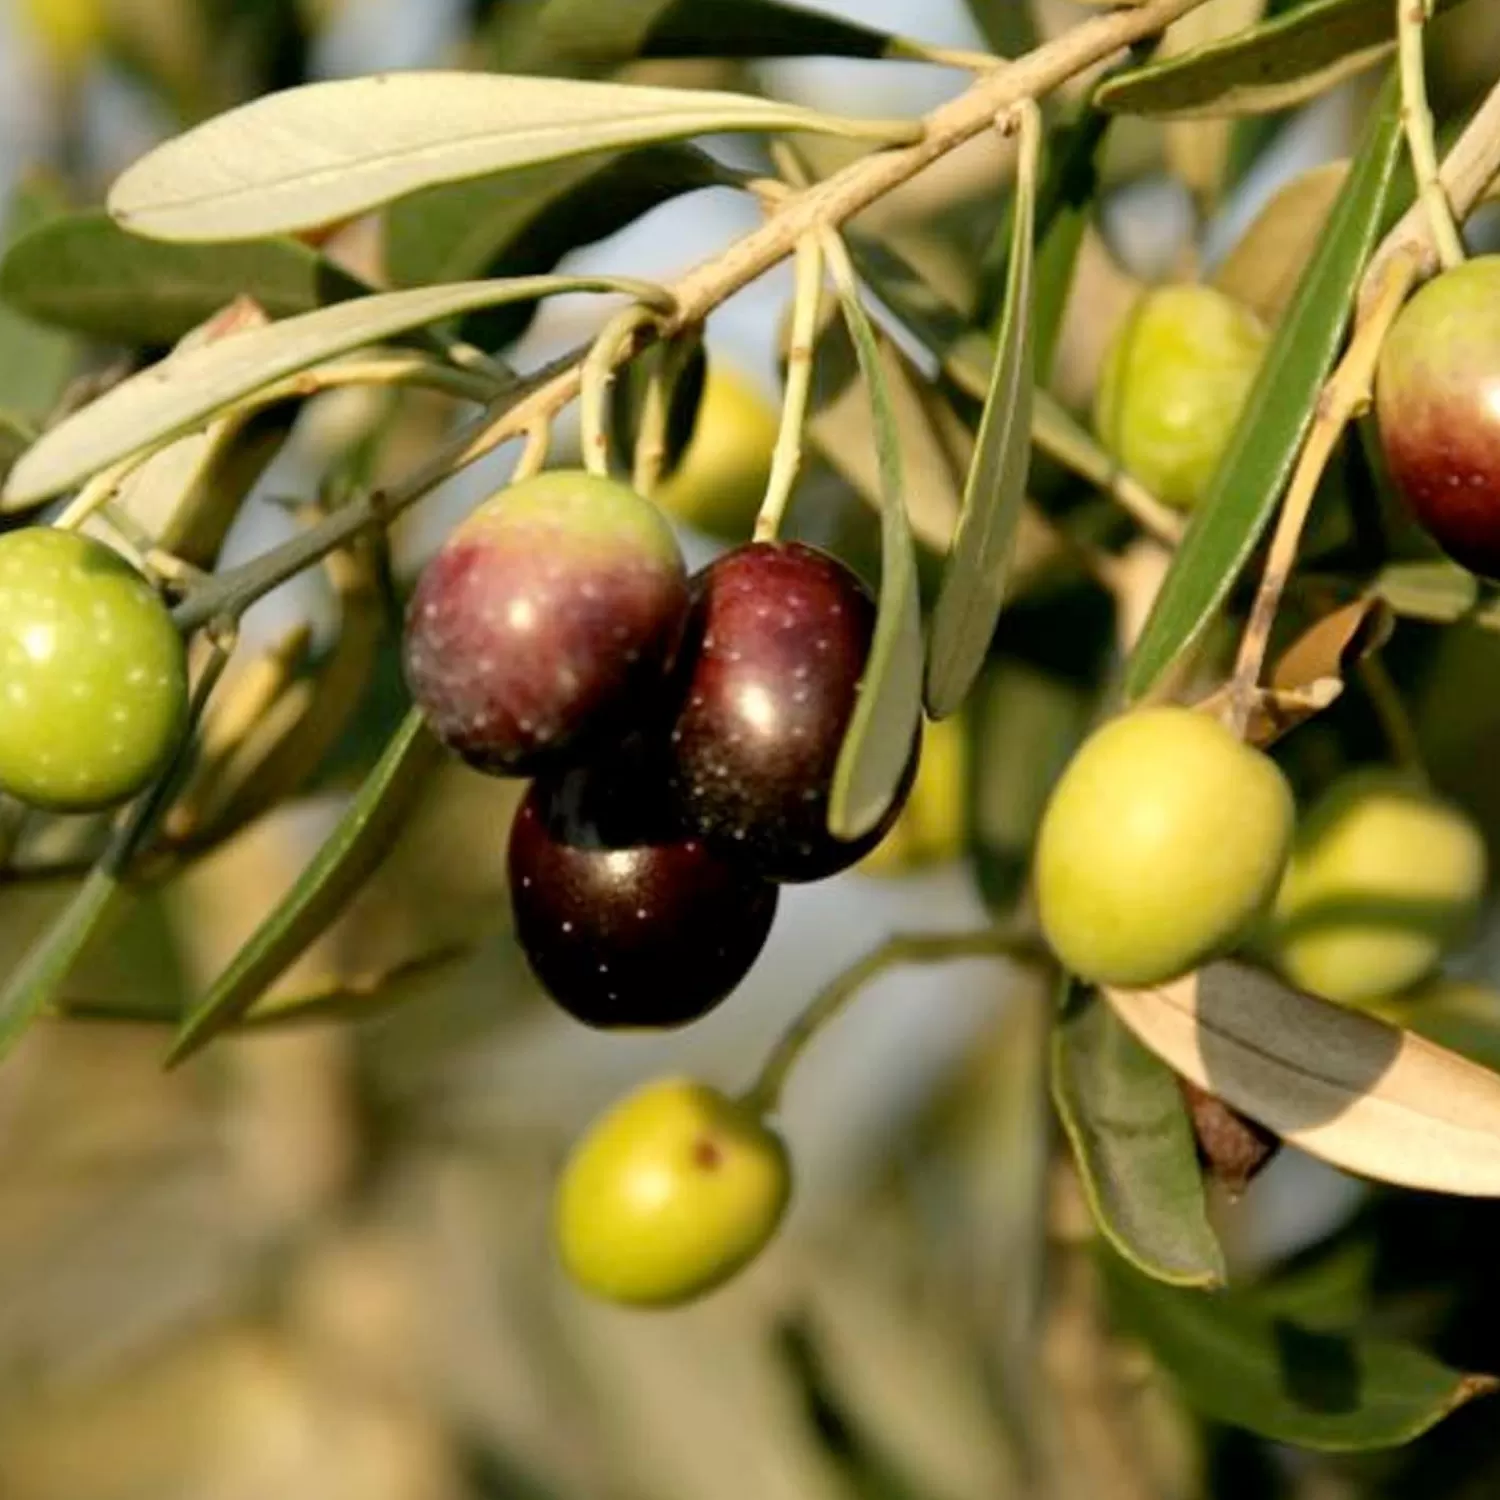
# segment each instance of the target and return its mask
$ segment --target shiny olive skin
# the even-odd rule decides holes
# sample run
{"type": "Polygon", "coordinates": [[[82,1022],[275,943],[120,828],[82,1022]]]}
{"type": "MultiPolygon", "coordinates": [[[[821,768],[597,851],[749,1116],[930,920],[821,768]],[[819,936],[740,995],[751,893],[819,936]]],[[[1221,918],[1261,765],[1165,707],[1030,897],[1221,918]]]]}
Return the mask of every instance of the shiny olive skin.
{"type": "Polygon", "coordinates": [[[1375,400],[1382,448],[1390,477],[1417,521],[1452,558],[1481,577],[1500,580],[1500,255],[1474,258],[1426,283],[1405,305],[1384,339],[1376,373],[1375,400]]]}
{"type": "Polygon", "coordinates": [[[699,1082],[674,1078],[651,1082],[607,1111],[576,1145],[559,1180],[554,1201],[554,1235],[560,1260],[574,1282],[595,1297],[627,1305],[664,1308],[689,1302],[720,1286],[759,1254],[776,1234],[792,1192],[791,1166],[782,1140],[750,1108],[699,1082]]]}
{"type": "Polygon", "coordinates": [[[849,568],[825,552],[797,543],[749,543],[722,556],[694,579],[692,608],[677,689],[678,712],[670,733],[669,762],[674,789],[694,827],[712,844],[770,880],[813,882],[848,868],[876,846],[898,816],[916,775],[921,733],[914,738],[904,781],[880,822],[859,840],[838,840],[828,830],[829,799],[838,757],[854,710],[874,631],[875,603],[867,588],[849,568]]]}
{"type": "Polygon", "coordinates": [[[1218,720],[1184,707],[1138,709],[1109,721],[1087,740],[1064,771],[1043,814],[1035,860],[1036,896],[1041,929],[1064,966],[1085,981],[1123,987],[1141,987],[1169,981],[1232,949],[1249,931],[1275,893],[1286,861],[1294,824],[1293,794],[1272,759],[1242,743],[1218,720]]]}
{"type": "Polygon", "coordinates": [[[33,526],[0,537],[0,788],[32,806],[58,812],[96,811],[117,805],[142,791],[164,771],[185,734],[189,706],[186,649],[165,605],[147,580],[108,545],[77,533],[33,526]]]}
{"type": "Polygon", "coordinates": [[[535,780],[516,813],[509,842],[509,877],[516,936],[534,973],[555,1001],[577,1019],[596,1028],[669,1028],[691,1023],[721,1003],[743,979],[763,948],[776,913],[778,888],[729,861],[681,826],[670,804],[643,776],[582,768],[535,780]]]}
{"type": "Polygon", "coordinates": [[[622,484],[573,470],[536,475],[496,494],[457,528],[423,571],[408,609],[403,652],[407,682],[435,735],[471,764],[495,774],[531,775],[575,761],[624,734],[662,684],[680,637],[688,602],[685,566],[670,527],[655,506],[622,484]]]}

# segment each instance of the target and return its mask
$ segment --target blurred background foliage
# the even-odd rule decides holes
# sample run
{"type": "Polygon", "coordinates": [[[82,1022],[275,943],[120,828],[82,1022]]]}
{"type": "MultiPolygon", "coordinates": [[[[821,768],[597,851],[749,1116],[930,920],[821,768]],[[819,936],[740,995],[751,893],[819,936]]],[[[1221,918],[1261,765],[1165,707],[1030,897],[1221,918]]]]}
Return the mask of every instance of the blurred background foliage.
{"type": "MultiPolygon", "coordinates": [[[[817,986],[888,931],[966,927],[1016,910],[1045,791],[1096,712],[1134,620],[1059,541],[1055,521],[1107,548],[1126,533],[1092,488],[1043,454],[1035,463],[1017,589],[978,692],[955,729],[934,736],[912,811],[867,866],[826,886],[788,891],[772,945],[734,1002],[688,1033],[662,1038],[585,1035],[542,1003],[504,926],[504,837],[516,790],[448,763],[422,766],[399,845],[332,928],[257,1005],[246,1032],[171,1075],[159,1068],[165,1033],[292,882],[404,711],[394,647],[400,597],[423,557],[505,468],[466,474],[392,533],[280,591],[253,611],[197,772],[168,822],[169,876],[137,896],[68,982],[69,1021],[40,1027],[0,1076],[0,1486],[6,1500],[384,1500],[855,1500],[1482,1497],[1500,1486],[1500,1440],[1482,1401],[1403,1450],[1340,1456],[1224,1426],[1220,1386],[1287,1378],[1275,1331],[1290,1327],[1316,1384],[1320,1328],[1357,1385],[1385,1368],[1344,1333],[1411,1338],[1460,1371],[1496,1368],[1495,1207],[1363,1187],[1287,1150],[1242,1198],[1215,1189],[1211,1211],[1254,1328],[1221,1360],[1190,1332],[1176,1370],[1147,1356],[1137,1334],[1167,1318],[1149,1286],[1102,1253],[1048,1104],[1047,1044],[1054,995],[1025,973],[984,961],[888,976],[839,1022],[799,1071],[785,1110],[799,1186],[789,1231],[744,1277],[697,1308],[657,1317],[589,1304],[563,1284],[548,1255],[547,1198],[560,1155],[589,1116],[639,1078],[680,1069],[736,1085],[817,986]]],[[[958,86],[947,71],[849,59],[717,60],[708,0],[667,7],[690,41],[630,29],[637,7],[513,0],[10,0],[0,10],[0,234],[10,240],[67,206],[96,205],[111,175],[153,140],[246,98],[318,76],[429,63],[762,89],[853,112],[916,113],[958,86]]],[[[1273,321],[1328,202],[1311,177],[1273,231],[1277,252],[1226,254],[1278,186],[1348,152],[1371,81],[1360,75],[1305,108],[1212,129],[1121,118],[1110,125],[1049,381],[1060,412],[1086,413],[1104,345],[1144,282],[1215,273],[1273,321]]],[[[739,142],[649,150],[429,193],[277,270],[291,311],[315,274],[389,283],[589,265],[666,278],[754,224],[753,204],[716,186],[717,161],[761,165],[739,142]]],[[[448,427],[452,406],[436,396],[338,393],[268,414],[209,454],[197,482],[252,501],[196,540],[204,562],[249,556],[352,487],[403,470],[448,427]]],[[[123,283],[115,260],[114,300],[46,299],[45,275],[0,305],[0,464],[92,379],[151,356],[230,300],[234,284],[123,283]]],[[[958,152],[859,220],[868,253],[899,256],[965,325],[994,315],[1010,148],[992,138],[958,152]]],[[[1411,627],[1386,652],[1434,775],[1499,844],[1494,633],[1411,627]]],[[[874,565],[871,439],[848,348],[829,327],[793,529],[874,565]]],[[[884,345],[902,416],[909,497],[929,568],[953,526],[972,437],[974,391],[930,378],[930,360],[892,336],[884,345]]],[[[17,957],[99,847],[101,825],[77,819],[6,827],[0,953],[17,957]]],[[[949,44],[1021,51],[1084,13],[1066,0],[823,4],[820,9],[949,44]]],[[[710,319],[708,349],[750,422],[774,389],[788,280],[778,272],[710,319]]],[[[1500,72],[1500,8],[1480,2],[1435,29],[1431,88],[1441,118],[1456,119],[1500,72]]],[[[1285,747],[1284,764],[1304,789],[1380,749],[1382,726],[1367,697],[1353,691],[1285,747]]],[[[586,315],[564,298],[531,319],[485,314],[465,331],[523,366],[575,343],[586,315]]],[[[1358,554],[1381,491],[1352,450],[1311,543],[1336,562],[1358,554]]],[[[753,502],[680,517],[695,559],[747,528],[753,502]]],[[[1465,1034],[1470,1051],[1500,1055],[1500,1024],[1482,991],[1465,1034]]],[[[1328,1423],[1365,1398],[1333,1378],[1303,1404],[1328,1423]]],[[[1500,953],[1486,931],[1455,971],[1485,979],[1500,953]]],[[[801,141],[807,171],[826,173],[855,148],[801,141]]],[[[1215,0],[1221,27],[1293,7],[1215,0]]],[[[753,466],[715,480],[724,496],[758,494],[753,466]]],[[[68,254],[122,254],[82,234],[68,254]]]]}

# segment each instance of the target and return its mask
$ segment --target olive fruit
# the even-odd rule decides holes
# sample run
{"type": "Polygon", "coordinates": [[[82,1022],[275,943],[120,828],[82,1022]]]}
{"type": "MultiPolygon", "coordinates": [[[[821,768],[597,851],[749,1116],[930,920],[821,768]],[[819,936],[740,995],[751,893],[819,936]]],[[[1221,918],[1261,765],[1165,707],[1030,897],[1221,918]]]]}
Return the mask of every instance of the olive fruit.
{"type": "Polygon", "coordinates": [[[1461,810],[1435,796],[1407,774],[1388,768],[1364,768],[1337,779],[1302,817],[1277,898],[1267,920],[1266,950],[1284,977],[1297,986],[1334,1001],[1359,1007],[1391,995],[1423,979],[1475,918],[1486,880],[1486,854],[1479,831],[1461,810]]]}
{"type": "Polygon", "coordinates": [[[653,496],[668,513],[706,534],[727,540],[738,540],[748,535],[765,495],[779,426],[777,411],[742,373],[717,361],[710,361],[691,439],[675,469],[661,483],[653,496]]]}
{"type": "Polygon", "coordinates": [[[1124,322],[1107,352],[1095,398],[1094,419],[1099,438],[1120,463],[1168,505],[1190,510],[1204,495],[1230,439],[1259,369],[1269,335],[1255,314],[1213,287],[1183,283],[1146,292],[1124,322]]]}
{"type": "Polygon", "coordinates": [[[1087,740],[1063,772],[1042,817],[1035,860],[1036,897],[1042,930],[1064,966],[1087,981],[1129,987],[1166,982],[1233,948],[1274,896],[1288,853],[1294,819],[1293,794],[1273,760],[1240,742],[1222,722],[1181,706],[1136,710],[1106,723],[1087,740]]]}
{"type": "Polygon", "coordinates": [[[724,554],[694,579],[692,612],[683,647],[677,718],[671,729],[670,765],[673,784],[691,822],[706,839],[770,880],[801,882],[822,879],[854,863],[874,847],[898,815],[916,771],[921,735],[915,736],[905,781],[880,823],[857,841],[836,839],[827,824],[832,781],[869,652],[875,621],[874,599],[856,575],[836,558],[803,544],[756,542],[724,554]]]}
{"type": "Polygon", "coordinates": [[[574,1149],[561,1174],[554,1201],[554,1229],[560,1260],[576,1284],[599,1298],[632,1305],[667,1306],[690,1301],[720,1285],[754,1258],[775,1235],[791,1194],[791,1169],[783,1142],[750,1108],[699,1082],[676,1078],[656,1081],[624,1099],[593,1124],[574,1149]]]}
{"type": "Polygon", "coordinates": [[[456,529],[424,570],[408,607],[404,651],[408,686],[436,736],[478,769],[526,776],[566,762],[623,731],[662,679],[680,637],[688,600],[685,565],[669,525],[652,504],[621,483],[580,472],[556,471],[526,479],[494,495],[456,529]]]}
{"type": "Polygon", "coordinates": [[[106,544],[76,533],[34,526],[0,536],[0,788],[34,806],[58,812],[90,811],[114,806],[141,791],[164,770],[185,733],[189,697],[185,648],[168,610],[147,580],[106,544]]]}
{"type": "Polygon", "coordinates": [[[509,878],[516,937],[541,985],[571,1015],[595,1028],[674,1027],[693,1021],[715,1007],[738,985],[759,955],[773,923],[778,888],[731,863],[680,827],[664,797],[627,776],[579,768],[535,780],[516,813],[509,843],[509,878]]]}
{"type": "Polygon", "coordinates": [[[1453,559],[1485,578],[1500,578],[1500,255],[1477,257],[1440,275],[1419,290],[1402,309],[1383,342],[1376,373],[1375,398],[1381,445],[1391,478],[1417,520],[1453,559]]]}

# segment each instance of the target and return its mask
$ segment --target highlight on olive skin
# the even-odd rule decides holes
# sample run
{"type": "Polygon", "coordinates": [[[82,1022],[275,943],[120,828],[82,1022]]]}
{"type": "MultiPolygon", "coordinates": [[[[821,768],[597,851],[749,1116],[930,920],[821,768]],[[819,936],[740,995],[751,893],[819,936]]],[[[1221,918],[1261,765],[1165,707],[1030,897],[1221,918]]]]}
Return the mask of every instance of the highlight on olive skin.
{"type": "Polygon", "coordinates": [[[643,1307],[677,1306],[694,1300],[722,1285],[755,1258],[774,1237],[790,1200],[793,1174],[783,1141],[751,1109],[703,1083],[671,1077],[652,1082],[615,1105],[590,1127],[570,1155],[557,1184],[553,1210],[554,1240],[563,1266],[577,1286],[601,1300],[643,1307]]]}
{"type": "Polygon", "coordinates": [[[677,1027],[700,1018],[722,1002],[747,974],[767,941],[777,907],[778,888],[723,857],[682,827],[650,769],[583,768],[535,780],[516,813],[509,842],[509,878],[516,937],[538,979],[553,999],[580,1022],[599,1028],[677,1027]]]}
{"type": "Polygon", "coordinates": [[[662,680],[679,641],[687,606],[686,568],[670,527],[655,506],[622,484],[575,470],[536,475],[499,492],[458,527],[423,571],[408,607],[404,654],[408,684],[436,736],[477,768],[499,774],[530,775],[565,763],[622,735],[662,680]]]}
{"type": "Polygon", "coordinates": [[[905,778],[881,821],[859,840],[839,840],[828,829],[829,800],[837,761],[851,720],[875,629],[875,603],[868,589],[846,565],[824,552],[798,543],[751,543],[725,554],[696,577],[677,693],[678,711],[670,733],[670,777],[688,819],[704,838],[768,879],[796,883],[824,879],[854,864],[876,846],[899,814],[916,773],[921,733],[914,738],[905,778]]]}
{"type": "Polygon", "coordinates": [[[167,609],[152,585],[110,546],[75,532],[32,526],[0,536],[0,661],[4,667],[4,699],[0,719],[0,788],[33,807],[64,813],[106,810],[139,794],[165,770],[187,730],[188,676],[185,647],[167,609]]]}
{"type": "Polygon", "coordinates": [[[1094,422],[1100,439],[1121,464],[1168,506],[1189,511],[1203,498],[1232,436],[1261,364],[1270,335],[1255,314],[1209,285],[1180,284],[1148,290],[1123,323],[1107,353],[1095,399],[1094,422]]]}
{"type": "Polygon", "coordinates": [[[1381,1001],[1425,979],[1476,920],[1486,883],[1487,861],[1482,836],[1468,817],[1405,771],[1371,766],[1348,773],[1333,783],[1303,814],[1284,878],[1267,922],[1263,946],[1287,981],[1330,1000],[1362,1008],[1381,1001]]]}
{"type": "Polygon", "coordinates": [[[1169,981],[1235,948],[1273,897],[1286,862],[1294,825],[1294,798],[1284,776],[1270,757],[1244,744],[1218,720],[1184,707],[1139,709],[1109,721],[1089,738],[1064,770],[1042,818],[1035,859],[1036,896],[1041,929],[1064,967],[1084,980],[1123,987],[1141,987],[1169,981]]]}
{"type": "Polygon", "coordinates": [[[1500,255],[1477,257],[1434,278],[1406,303],[1383,341],[1375,382],[1376,410],[1382,447],[1389,475],[1416,520],[1455,561],[1486,579],[1500,579],[1500,255]]]}

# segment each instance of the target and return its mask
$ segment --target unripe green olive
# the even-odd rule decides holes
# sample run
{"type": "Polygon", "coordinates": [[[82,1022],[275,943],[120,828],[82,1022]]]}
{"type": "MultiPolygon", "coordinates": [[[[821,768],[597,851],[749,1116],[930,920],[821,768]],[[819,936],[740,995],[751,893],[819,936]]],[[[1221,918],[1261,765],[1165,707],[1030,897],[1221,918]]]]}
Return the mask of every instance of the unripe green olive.
{"type": "Polygon", "coordinates": [[[624,1099],[596,1121],[572,1152],[558,1184],[554,1208],[555,1238],[562,1263],[577,1285],[601,1299],[638,1306],[669,1306],[689,1301],[717,1287],[752,1260],[775,1235],[791,1193],[791,1169],[783,1142],[750,1108],[699,1082],[676,1078],[656,1081],[624,1099]]]}
{"type": "Polygon", "coordinates": [[[1271,758],[1243,744],[1219,720],[1179,706],[1137,710],[1110,721],[1092,735],[1065,769],[1043,816],[1036,853],[1035,880],[1039,916],[1045,935],[1064,966],[1085,980],[1126,987],[1153,985],[1181,975],[1233,948],[1274,895],[1288,852],[1294,822],[1293,794],[1271,758]]]}
{"type": "Polygon", "coordinates": [[[742,373],[717,361],[710,361],[692,437],[676,468],[661,482],[652,498],[668,513],[703,533],[725,540],[742,540],[749,536],[766,490],[779,424],[776,409],[742,373]]]}
{"type": "Polygon", "coordinates": [[[1273,910],[1268,917],[1266,949],[1287,980],[1329,1000],[1364,1006],[1401,991],[1426,976],[1474,918],[1486,880],[1486,855],[1480,833],[1461,810],[1440,799],[1406,774],[1386,768],[1369,768],[1344,775],[1304,814],[1273,910]]]}
{"type": "Polygon", "coordinates": [[[1233,432],[1264,355],[1268,332],[1253,313],[1212,287],[1182,283],[1147,292],[1123,324],[1107,354],[1095,398],[1094,417],[1099,438],[1122,465],[1167,504],[1186,511],[1203,497],[1233,432]]]}
{"type": "Polygon", "coordinates": [[[0,536],[0,788],[34,806],[62,812],[96,810],[118,804],[145,788],[164,768],[184,733],[188,694],[185,649],[169,613],[151,585],[111,548],[92,538],[47,527],[31,527],[0,536]]]}

